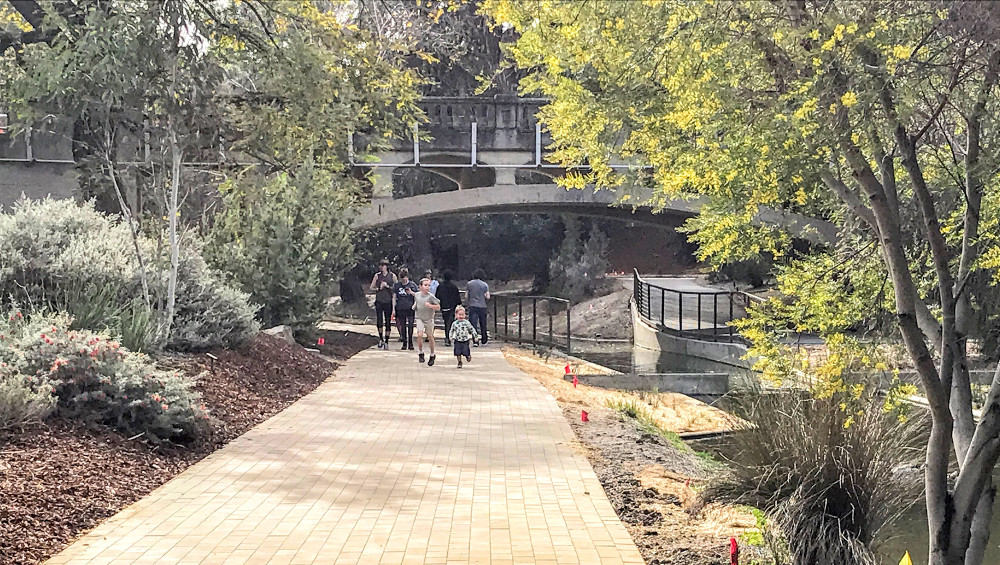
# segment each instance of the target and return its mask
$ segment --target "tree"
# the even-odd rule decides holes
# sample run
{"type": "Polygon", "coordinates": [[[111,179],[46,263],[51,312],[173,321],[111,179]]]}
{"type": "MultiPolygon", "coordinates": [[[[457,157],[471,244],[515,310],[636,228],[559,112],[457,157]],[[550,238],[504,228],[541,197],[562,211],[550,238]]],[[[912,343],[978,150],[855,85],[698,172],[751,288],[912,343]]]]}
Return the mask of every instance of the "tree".
{"type": "Polygon", "coordinates": [[[550,290],[556,295],[575,302],[587,296],[592,296],[600,283],[604,281],[608,266],[607,256],[608,238],[595,223],[591,224],[587,240],[583,242],[579,219],[571,217],[563,217],[564,231],[563,240],[550,262],[549,269],[550,290]]]}
{"type": "MultiPolygon", "coordinates": [[[[24,19],[0,38],[5,79],[0,91],[20,123],[44,128],[55,115],[73,121],[74,156],[80,170],[83,196],[100,198],[111,191],[113,201],[132,227],[135,240],[140,229],[159,235],[167,251],[149,260],[165,269],[155,283],[167,286],[164,303],[159,305],[166,339],[174,315],[179,249],[183,242],[185,200],[193,193],[208,193],[206,200],[215,207],[252,201],[262,186],[304,187],[323,178],[332,183],[316,190],[325,196],[325,211],[343,216],[362,198],[359,181],[349,177],[346,140],[350,131],[365,132],[373,147],[358,147],[362,153],[383,146],[388,136],[416,120],[417,74],[404,68],[390,46],[356,25],[357,15],[325,2],[257,0],[221,4],[196,0],[76,3],[66,0],[11,2],[24,19]],[[220,198],[217,188],[225,184],[228,198],[220,198]],[[246,189],[245,199],[234,195],[246,189]]],[[[253,222],[237,222],[242,212],[229,210],[225,235],[212,238],[221,244],[250,240],[253,222]]],[[[293,206],[318,203],[296,189],[280,204],[298,225],[316,217],[293,206]]],[[[349,256],[352,248],[344,237],[328,239],[324,256],[349,256]]],[[[269,299],[250,278],[236,281],[265,305],[269,299]]],[[[327,263],[306,266],[307,272],[326,272],[327,263]]],[[[319,258],[318,254],[283,257],[287,261],[319,258]]],[[[321,284],[311,280],[305,289],[321,284]]],[[[201,225],[209,231],[211,219],[201,225]]]]}
{"type": "MultiPolygon", "coordinates": [[[[698,194],[709,200],[699,216],[688,223],[703,259],[719,264],[769,253],[792,266],[795,278],[830,281],[830,271],[843,273],[837,296],[851,295],[857,280],[878,279],[894,313],[891,330],[903,343],[929,404],[932,426],[926,452],[925,482],[931,565],[981,564],[996,493],[990,477],[1000,455],[1000,371],[994,377],[978,423],[974,419],[967,343],[993,331],[984,316],[978,315],[1000,262],[993,220],[998,217],[998,89],[1000,16],[994,3],[881,1],[876,3],[800,0],[789,2],[555,2],[525,5],[509,0],[490,0],[484,7],[497,23],[513,27],[521,36],[508,52],[517,66],[532,71],[521,86],[552,99],[540,113],[555,141],[554,158],[568,165],[589,162],[590,168],[567,175],[566,185],[614,185],[635,180],[645,169],[622,175],[607,166],[612,158],[650,165],[657,194],[653,202],[698,194]],[[813,249],[799,262],[789,257],[791,234],[752,221],[763,206],[837,222],[842,237],[834,249],[813,249]],[[956,459],[957,479],[948,481],[949,458],[956,459]],[[870,258],[874,263],[854,274],[849,267],[870,258]]],[[[827,306],[805,292],[789,299],[814,315],[827,306]]],[[[823,319],[815,315],[797,318],[803,330],[823,319]]],[[[825,324],[824,335],[841,334],[847,325],[825,324]]]]}

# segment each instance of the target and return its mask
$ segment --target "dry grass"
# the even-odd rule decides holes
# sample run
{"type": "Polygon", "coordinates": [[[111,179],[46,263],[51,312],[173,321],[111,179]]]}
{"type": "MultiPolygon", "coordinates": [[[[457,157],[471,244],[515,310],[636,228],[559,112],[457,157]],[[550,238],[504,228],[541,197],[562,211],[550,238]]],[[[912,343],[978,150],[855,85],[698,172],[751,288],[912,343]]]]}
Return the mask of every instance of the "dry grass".
{"type": "MultiPolygon", "coordinates": [[[[525,350],[511,346],[505,346],[503,352],[507,361],[520,370],[535,377],[561,402],[570,402],[586,406],[610,406],[624,402],[638,402],[647,407],[650,418],[659,428],[677,433],[718,431],[731,429],[733,419],[723,411],[684,395],[666,392],[624,392],[592,387],[581,384],[574,388],[572,383],[563,379],[566,361],[560,358],[542,359],[525,350]]],[[[585,367],[571,362],[571,371],[585,370],[589,373],[596,373],[595,365],[589,364],[585,367]]]]}

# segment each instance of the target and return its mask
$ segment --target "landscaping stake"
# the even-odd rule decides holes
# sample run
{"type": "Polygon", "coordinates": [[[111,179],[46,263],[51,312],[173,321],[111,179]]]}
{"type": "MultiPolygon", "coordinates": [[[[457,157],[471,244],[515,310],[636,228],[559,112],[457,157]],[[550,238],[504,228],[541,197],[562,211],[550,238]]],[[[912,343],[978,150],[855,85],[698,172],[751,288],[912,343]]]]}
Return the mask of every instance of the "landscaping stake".
{"type": "Polygon", "coordinates": [[[732,536],[730,539],[730,553],[731,565],[739,565],[739,551],[736,539],[732,536]]]}
{"type": "Polygon", "coordinates": [[[586,411],[581,411],[581,421],[583,422],[587,422],[589,421],[588,414],[586,411]]]}

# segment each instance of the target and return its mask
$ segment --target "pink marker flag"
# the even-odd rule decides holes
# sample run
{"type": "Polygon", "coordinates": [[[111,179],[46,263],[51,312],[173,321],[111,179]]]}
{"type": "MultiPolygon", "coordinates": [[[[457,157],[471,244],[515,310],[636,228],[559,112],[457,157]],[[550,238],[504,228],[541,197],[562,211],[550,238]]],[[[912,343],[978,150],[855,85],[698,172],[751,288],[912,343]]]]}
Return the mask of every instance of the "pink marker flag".
{"type": "Polygon", "coordinates": [[[321,337],[319,338],[318,339],[318,345],[324,345],[325,343],[325,338],[321,337]]]}

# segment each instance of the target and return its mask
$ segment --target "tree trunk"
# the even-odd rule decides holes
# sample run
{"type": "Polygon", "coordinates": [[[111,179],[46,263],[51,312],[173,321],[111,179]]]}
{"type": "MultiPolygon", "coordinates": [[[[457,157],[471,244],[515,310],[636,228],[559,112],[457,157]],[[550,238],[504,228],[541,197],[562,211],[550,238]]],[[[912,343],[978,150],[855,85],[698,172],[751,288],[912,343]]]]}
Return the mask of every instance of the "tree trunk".
{"type": "Polygon", "coordinates": [[[177,98],[176,89],[179,53],[179,26],[178,17],[175,13],[172,18],[173,30],[173,44],[171,76],[171,82],[168,88],[168,108],[167,123],[169,143],[171,158],[171,185],[167,201],[168,229],[168,239],[170,250],[170,268],[168,276],[168,283],[166,304],[164,342],[168,341],[170,336],[175,312],[177,279],[179,264],[179,242],[178,233],[179,197],[182,154],[177,139],[175,117],[177,98]]]}
{"type": "Polygon", "coordinates": [[[983,563],[990,536],[990,528],[993,512],[996,490],[991,481],[983,493],[975,512],[971,530],[971,541],[966,556],[964,565],[982,565],[983,563]]]}
{"type": "Polygon", "coordinates": [[[168,217],[168,240],[170,251],[170,269],[168,275],[166,314],[164,341],[168,340],[171,332],[175,311],[177,279],[179,264],[179,246],[178,229],[179,203],[179,191],[182,155],[178,144],[172,116],[168,116],[168,131],[172,162],[171,175],[171,184],[167,207],[168,217]]]}

